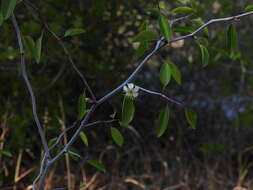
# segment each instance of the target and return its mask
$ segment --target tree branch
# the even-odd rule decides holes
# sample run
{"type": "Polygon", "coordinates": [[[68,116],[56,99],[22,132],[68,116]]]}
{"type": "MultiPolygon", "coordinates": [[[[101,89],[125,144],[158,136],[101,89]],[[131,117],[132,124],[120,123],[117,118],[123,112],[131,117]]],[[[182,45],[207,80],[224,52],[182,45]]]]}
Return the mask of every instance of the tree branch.
{"type": "Polygon", "coordinates": [[[158,40],[156,43],[155,47],[143,60],[126,80],[113,90],[97,101],[98,106],[99,105],[103,103],[105,101],[110,98],[117,93],[122,90],[122,88],[134,78],[140,71],[146,62],[155,54],[163,47],[167,45],[165,44],[161,45],[162,41],[163,40],[158,40]]]}
{"type": "Polygon", "coordinates": [[[35,122],[38,129],[42,144],[47,158],[50,158],[50,155],[48,146],[43,129],[42,130],[41,124],[38,118],[37,111],[36,101],[34,93],[31,85],[27,75],[25,61],[25,55],[24,48],[20,31],[18,24],[14,15],[13,13],[12,17],[12,21],[16,34],[19,46],[20,53],[21,59],[21,68],[22,76],[24,79],[26,85],[31,97],[32,107],[32,111],[35,122]]]}
{"type": "Polygon", "coordinates": [[[249,11],[249,12],[244,13],[234,16],[222,18],[216,19],[212,19],[207,22],[208,23],[203,24],[203,25],[193,32],[187,35],[182,36],[169,40],[168,43],[169,43],[181,40],[192,37],[202,30],[206,27],[214,23],[220,22],[224,22],[233,21],[237,22],[237,19],[247,16],[248,16],[253,14],[253,11],[249,11]]]}
{"type": "MultiPolygon", "coordinates": [[[[60,143],[60,141],[63,137],[65,133],[66,133],[71,129],[75,128],[77,126],[75,126],[77,122],[76,121],[73,125],[72,123],[72,126],[65,129],[58,137],[56,141],[49,149],[50,151],[54,148],[55,148],[56,145],[60,143]]],[[[98,121],[90,123],[89,123],[84,126],[85,128],[90,127],[101,124],[107,124],[118,121],[119,120],[113,119],[111,120],[102,121],[98,121]]]]}
{"type": "Polygon", "coordinates": [[[149,90],[146,89],[138,86],[141,91],[142,89],[142,91],[152,95],[156,95],[161,97],[167,101],[178,105],[182,107],[183,107],[185,106],[181,103],[177,101],[172,99],[161,93],[149,90]]]}
{"type": "MultiPolygon", "coordinates": [[[[163,38],[157,41],[155,46],[153,50],[148,54],[146,56],[139,64],[136,69],[132,72],[128,78],[114,89],[105,95],[93,104],[90,109],[87,115],[82,119],[80,124],[76,131],[73,135],[70,140],[65,146],[54,158],[50,159],[48,158],[46,163],[45,164],[45,168],[41,176],[39,189],[41,190],[48,170],[48,167],[52,164],[60,159],[63,154],[67,153],[70,146],[76,141],[78,137],[80,132],[86,127],[89,126],[85,123],[87,123],[91,116],[95,111],[97,107],[113,96],[117,93],[121,91],[124,86],[128,83],[133,80],[136,75],[140,72],[146,62],[155,54],[169,43],[173,42],[192,37],[209,25],[213,23],[220,22],[224,22],[236,20],[242,17],[244,17],[253,14],[253,10],[239,15],[225,18],[216,19],[212,19],[197,29],[197,30],[190,34],[174,38],[168,41],[164,41],[163,38]]],[[[160,96],[171,102],[181,105],[183,105],[169,98],[162,94],[144,89],[142,88],[143,91],[152,94],[160,96]]]]}
{"type": "MultiPolygon", "coordinates": [[[[167,45],[165,44],[160,45],[163,41],[161,39],[156,42],[155,48],[140,62],[140,63],[135,70],[131,73],[129,77],[117,87],[98,100],[91,108],[87,115],[86,116],[82,121],[79,127],[69,142],[64,148],[61,152],[52,159],[51,162],[53,162],[57,161],[66,150],[64,150],[64,149],[68,149],[77,138],[83,127],[85,127],[86,122],[88,121],[91,115],[96,109],[97,107],[113,96],[117,93],[122,90],[122,88],[134,78],[140,71],[146,62],[155,54],[161,49],[167,45]]],[[[169,41],[168,42],[168,43],[173,42],[192,37],[193,36],[197,33],[202,30],[207,26],[213,23],[218,22],[230,21],[236,19],[253,14],[253,10],[249,12],[245,13],[235,16],[224,18],[216,19],[212,19],[205,24],[200,27],[194,32],[188,35],[177,37],[169,41]]]]}

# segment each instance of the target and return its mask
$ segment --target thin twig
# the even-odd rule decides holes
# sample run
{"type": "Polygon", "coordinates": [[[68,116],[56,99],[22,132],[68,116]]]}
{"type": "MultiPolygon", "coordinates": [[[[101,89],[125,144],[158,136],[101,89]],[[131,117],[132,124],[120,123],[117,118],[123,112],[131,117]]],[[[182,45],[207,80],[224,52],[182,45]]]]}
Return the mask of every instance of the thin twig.
{"type": "Polygon", "coordinates": [[[40,20],[49,33],[53,34],[52,35],[57,41],[60,45],[64,51],[64,52],[68,58],[73,68],[79,76],[81,79],[84,85],[87,89],[91,96],[94,102],[96,101],[96,97],[94,93],[88,83],[86,79],[82,73],[77,67],[72,58],[72,57],[69,52],[64,43],[60,37],[58,37],[56,33],[52,31],[46,22],[44,18],[41,14],[39,9],[29,1],[27,0],[25,0],[24,3],[24,4],[29,6],[36,11],[37,11],[39,16],[40,20]]]}
{"type": "Polygon", "coordinates": [[[55,83],[57,82],[64,72],[66,68],[66,63],[64,62],[61,67],[57,74],[55,76],[51,81],[45,88],[41,90],[42,93],[47,91],[54,86],[55,83]]]}
{"type": "Polygon", "coordinates": [[[111,119],[113,120],[98,121],[86,124],[85,127],[85,128],[90,127],[101,124],[109,124],[114,122],[118,122],[118,120],[116,119],[111,119]]]}
{"type": "MultiPolygon", "coordinates": [[[[58,137],[55,143],[51,146],[50,146],[49,150],[51,151],[54,147],[55,149],[55,146],[59,144],[61,139],[63,138],[64,134],[68,132],[71,129],[75,128],[77,123],[78,122],[74,122],[71,127],[69,127],[62,131],[60,135],[58,137]]],[[[90,127],[101,124],[107,124],[119,121],[115,119],[112,120],[98,121],[90,123],[89,123],[84,126],[85,128],[90,127]]]]}
{"type": "Polygon", "coordinates": [[[170,22],[171,26],[177,22],[183,21],[183,20],[187,19],[193,15],[194,14],[191,14],[181,17],[170,20],[170,22]]]}
{"type": "Polygon", "coordinates": [[[193,32],[187,35],[182,36],[169,40],[168,43],[169,43],[181,40],[192,37],[202,30],[206,27],[214,23],[220,22],[224,22],[235,21],[237,22],[238,19],[243,17],[248,16],[253,14],[253,11],[249,11],[249,12],[244,13],[234,16],[222,18],[216,19],[212,19],[208,21],[208,22],[204,24],[196,30],[193,32]]]}
{"type": "MultiPolygon", "coordinates": [[[[68,58],[72,65],[72,66],[76,72],[82,80],[84,84],[84,85],[87,89],[90,94],[93,101],[96,101],[96,98],[92,90],[84,76],[79,70],[75,64],[69,52],[64,43],[61,39],[58,38],[58,43],[60,44],[68,58]]],[[[48,31],[51,32],[52,35],[53,33],[50,29],[46,23],[45,22],[45,26],[48,31]]]]}
{"type": "Polygon", "coordinates": [[[138,74],[146,62],[156,53],[163,47],[167,44],[165,44],[161,45],[162,41],[163,40],[158,40],[155,46],[155,47],[143,60],[126,80],[113,90],[97,101],[97,103],[98,105],[103,103],[105,101],[113,96],[117,93],[128,83],[138,74]]]}
{"type": "Polygon", "coordinates": [[[44,168],[45,160],[46,160],[46,156],[44,155],[42,159],[39,173],[33,182],[32,189],[33,190],[35,190],[36,183],[37,183],[41,176],[43,172],[44,168]]]}
{"type": "Polygon", "coordinates": [[[43,190],[44,181],[45,181],[47,174],[49,170],[50,165],[51,166],[48,162],[48,160],[46,160],[45,167],[43,170],[43,171],[40,178],[39,185],[38,189],[41,190],[43,190]]]}
{"type": "Polygon", "coordinates": [[[72,128],[77,127],[75,126],[77,122],[75,122],[70,126],[72,127],[69,127],[63,130],[59,136],[58,136],[56,141],[52,146],[51,145],[49,149],[50,151],[54,148],[55,148],[56,145],[58,145],[65,134],[67,132],[71,129],[74,129],[72,128]]]}
{"type": "Polygon", "coordinates": [[[178,105],[182,107],[185,106],[183,104],[173,99],[172,99],[161,93],[149,90],[146,89],[138,86],[141,91],[142,89],[142,91],[147,93],[150,94],[159,96],[165,99],[166,101],[171,102],[178,105]]]}
{"type": "Polygon", "coordinates": [[[84,117],[76,131],[73,135],[68,143],[64,147],[55,157],[48,161],[49,166],[50,165],[52,164],[61,158],[62,155],[66,153],[71,145],[75,142],[83,128],[85,127],[85,125],[90,118],[93,113],[96,109],[98,105],[97,104],[93,104],[95,105],[92,105],[89,111],[85,117],[84,117]]]}
{"type": "Polygon", "coordinates": [[[32,107],[32,111],[35,122],[38,129],[39,133],[45,153],[48,158],[50,158],[50,155],[47,142],[45,136],[44,132],[41,126],[41,124],[38,118],[37,111],[36,99],[35,98],[34,92],[31,85],[27,75],[25,61],[25,55],[24,48],[21,35],[20,30],[15,17],[13,13],[12,16],[12,22],[17,36],[19,47],[21,59],[21,67],[22,77],[24,78],[25,82],[26,85],[31,97],[32,107]]]}
{"type": "Polygon", "coordinates": [[[68,150],[68,152],[66,153],[68,153],[75,156],[79,158],[80,158],[82,157],[78,154],[72,151],[68,150]]]}

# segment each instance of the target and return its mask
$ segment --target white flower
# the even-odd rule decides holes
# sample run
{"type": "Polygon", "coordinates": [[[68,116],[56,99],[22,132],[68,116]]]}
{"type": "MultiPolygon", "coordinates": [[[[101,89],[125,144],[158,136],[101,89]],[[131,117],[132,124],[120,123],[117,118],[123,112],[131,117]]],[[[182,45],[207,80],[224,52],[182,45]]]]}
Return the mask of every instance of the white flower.
{"type": "Polygon", "coordinates": [[[138,95],[139,87],[134,85],[133,83],[130,83],[126,84],[123,88],[123,90],[125,94],[125,96],[127,96],[131,98],[136,98],[138,95]]]}

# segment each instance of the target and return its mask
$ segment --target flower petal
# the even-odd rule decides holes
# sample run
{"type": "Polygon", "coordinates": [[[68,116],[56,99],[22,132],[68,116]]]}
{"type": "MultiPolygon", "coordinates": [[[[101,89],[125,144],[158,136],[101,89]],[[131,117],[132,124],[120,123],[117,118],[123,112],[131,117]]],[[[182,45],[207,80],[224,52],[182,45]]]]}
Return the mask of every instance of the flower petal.
{"type": "Polygon", "coordinates": [[[135,98],[138,96],[138,92],[134,92],[132,96],[135,98]]]}
{"type": "Polygon", "coordinates": [[[129,89],[133,89],[134,88],[134,84],[132,83],[128,83],[128,87],[129,89]]]}
{"type": "Polygon", "coordinates": [[[128,89],[126,85],[123,87],[123,90],[126,94],[128,90],[128,89]]]}
{"type": "Polygon", "coordinates": [[[139,91],[139,87],[137,86],[135,86],[134,89],[135,92],[138,92],[139,91]]]}

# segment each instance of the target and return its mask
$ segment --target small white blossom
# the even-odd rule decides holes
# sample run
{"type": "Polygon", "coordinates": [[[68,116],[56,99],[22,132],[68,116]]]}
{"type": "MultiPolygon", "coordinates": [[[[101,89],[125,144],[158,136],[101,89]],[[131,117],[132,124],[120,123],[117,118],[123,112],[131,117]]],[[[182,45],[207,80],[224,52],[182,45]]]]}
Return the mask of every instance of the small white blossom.
{"type": "Polygon", "coordinates": [[[123,90],[125,94],[125,96],[132,98],[136,98],[138,95],[139,87],[134,85],[133,83],[130,83],[126,84],[123,88],[123,90]]]}

